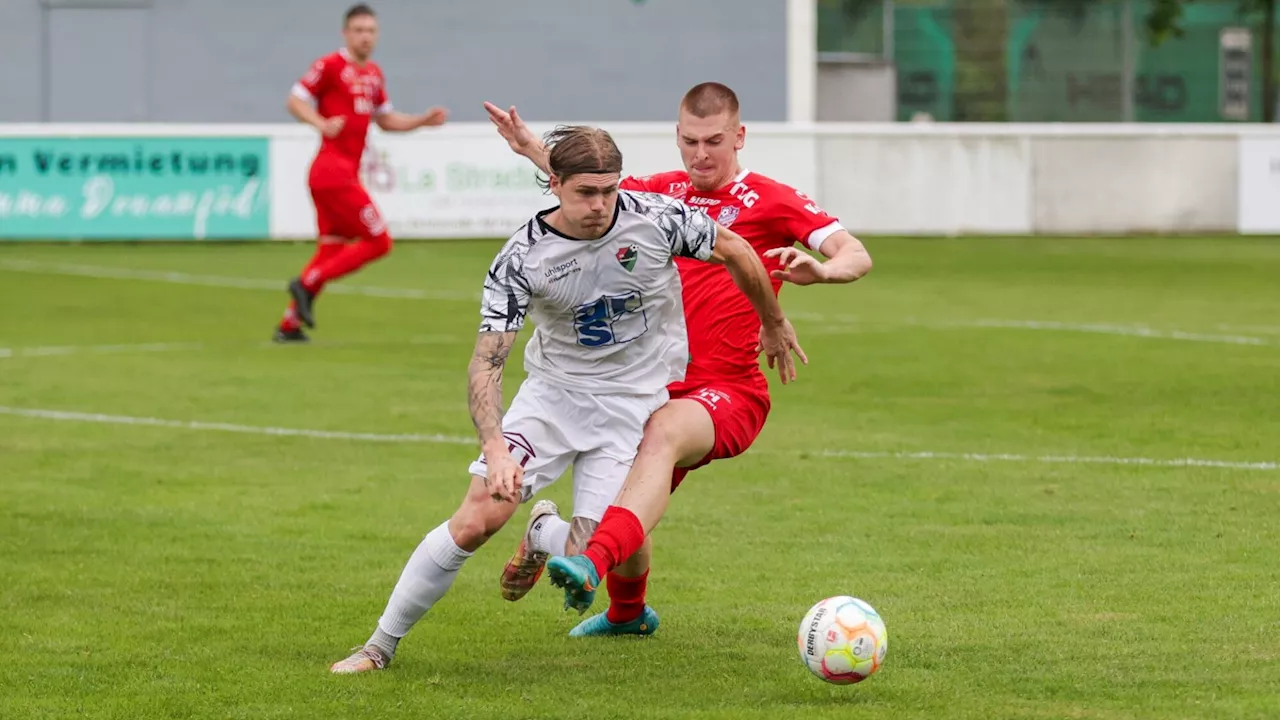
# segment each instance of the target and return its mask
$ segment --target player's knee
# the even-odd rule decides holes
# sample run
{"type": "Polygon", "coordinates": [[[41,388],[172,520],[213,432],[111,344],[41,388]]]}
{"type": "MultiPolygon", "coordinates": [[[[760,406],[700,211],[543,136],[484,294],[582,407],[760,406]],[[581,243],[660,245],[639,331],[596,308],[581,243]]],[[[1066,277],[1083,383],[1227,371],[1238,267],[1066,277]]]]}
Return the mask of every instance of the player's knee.
{"type": "Polygon", "coordinates": [[[449,524],[450,532],[456,544],[464,550],[473,550],[481,545],[500,530],[510,517],[513,511],[510,503],[496,503],[490,497],[477,498],[469,495],[463,504],[452,517],[449,524]]]}
{"type": "Polygon", "coordinates": [[[459,548],[469,551],[479,547],[487,539],[486,524],[482,515],[469,503],[458,510],[450,520],[449,525],[450,533],[455,543],[459,548]]]}
{"type": "Polygon", "coordinates": [[[369,238],[366,241],[374,251],[371,255],[371,259],[376,259],[386,255],[391,251],[393,245],[393,241],[390,235],[384,232],[379,235],[369,238]]]}
{"type": "Polygon", "coordinates": [[[675,414],[667,412],[663,408],[654,413],[648,421],[645,427],[640,451],[668,456],[673,462],[680,457],[685,433],[680,422],[675,414]]]}

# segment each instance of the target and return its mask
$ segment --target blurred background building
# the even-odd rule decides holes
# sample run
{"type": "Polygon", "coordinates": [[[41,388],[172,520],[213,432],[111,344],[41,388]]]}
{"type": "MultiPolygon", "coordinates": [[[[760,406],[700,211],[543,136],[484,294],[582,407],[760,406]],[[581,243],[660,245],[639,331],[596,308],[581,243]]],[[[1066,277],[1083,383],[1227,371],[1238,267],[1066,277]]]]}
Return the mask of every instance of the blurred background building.
{"type": "MultiPolygon", "coordinates": [[[[751,121],[820,120],[1056,121],[1231,122],[1264,120],[1265,8],[1275,0],[678,0],[378,0],[371,2],[382,18],[381,60],[397,104],[408,109],[447,104],[457,120],[482,120],[481,100],[518,104],[534,117],[589,121],[667,121],[682,90],[701,80],[718,79],[738,89],[751,121]],[[1173,20],[1183,33],[1153,43],[1147,19],[1166,5],[1182,11],[1173,20]]],[[[339,47],[341,16],[350,0],[5,0],[0,5],[0,90],[0,122],[284,122],[284,94],[312,59],[339,47]]]]}
{"type": "Polygon", "coordinates": [[[943,121],[1037,122],[1210,122],[1263,120],[1264,33],[1268,0],[1205,0],[1161,3],[1156,0],[818,0],[819,119],[907,120],[924,116],[943,121]],[[1170,7],[1181,16],[1164,14],[1170,7]],[[883,89],[892,84],[891,98],[883,89]]]}

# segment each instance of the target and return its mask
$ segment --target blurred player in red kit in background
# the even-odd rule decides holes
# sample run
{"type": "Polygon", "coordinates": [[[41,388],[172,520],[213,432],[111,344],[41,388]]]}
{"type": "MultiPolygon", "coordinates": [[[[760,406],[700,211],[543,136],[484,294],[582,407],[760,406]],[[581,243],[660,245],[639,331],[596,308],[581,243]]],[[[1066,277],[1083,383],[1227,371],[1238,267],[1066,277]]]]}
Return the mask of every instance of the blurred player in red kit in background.
{"type": "Polygon", "coordinates": [[[391,251],[392,242],[380,213],[359,179],[359,168],[371,119],[384,131],[401,132],[445,124],[448,113],[444,108],[434,108],[420,115],[409,115],[392,110],[381,68],[370,59],[378,39],[378,24],[373,9],[361,3],[347,10],[344,20],[344,48],[319,59],[293,88],[287,102],[288,111],[299,120],[312,126],[322,135],[321,145],[311,167],[308,183],[317,213],[318,245],[313,258],[288,287],[292,300],[274,336],[277,342],[305,342],[308,338],[299,326],[315,327],[313,303],[326,283],[356,271],[391,251]]]}

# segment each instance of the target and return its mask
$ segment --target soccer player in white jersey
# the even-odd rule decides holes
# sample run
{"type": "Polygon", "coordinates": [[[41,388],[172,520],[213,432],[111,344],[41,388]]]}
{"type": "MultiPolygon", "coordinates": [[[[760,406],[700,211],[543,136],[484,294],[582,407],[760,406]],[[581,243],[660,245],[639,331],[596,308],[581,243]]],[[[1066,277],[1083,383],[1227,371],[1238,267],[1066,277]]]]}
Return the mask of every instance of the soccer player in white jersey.
{"type": "Polygon", "coordinates": [[[518,506],[574,466],[574,515],[598,522],[622,486],[650,415],[667,401],[667,385],[683,378],[689,357],[681,284],[674,260],[676,256],[724,264],[761,318],[763,349],[787,382],[795,376],[792,352],[804,359],[792,329],[782,313],[763,263],[745,240],[674,199],[651,193],[619,191],[623,157],[606,131],[572,126],[550,133],[547,186],[561,204],[539,213],[506,243],[489,269],[484,286],[479,334],[469,370],[469,406],[483,452],[469,468],[473,479],[454,516],[428,533],[408,561],[371,638],[364,646],[330,668],[336,674],[358,673],[387,667],[399,641],[447,591],[464,562],[511,518],[518,506]],[[503,367],[527,316],[537,326],[524,352],[527,377],[505,415],[501,411],[503,367]]]}

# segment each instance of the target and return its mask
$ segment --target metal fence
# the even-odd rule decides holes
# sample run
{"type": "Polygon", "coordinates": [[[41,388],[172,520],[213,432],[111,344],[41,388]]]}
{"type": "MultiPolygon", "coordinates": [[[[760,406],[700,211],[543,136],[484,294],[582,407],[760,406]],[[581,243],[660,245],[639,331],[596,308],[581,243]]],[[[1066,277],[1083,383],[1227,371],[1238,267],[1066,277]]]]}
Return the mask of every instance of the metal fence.
{"type": "Polygon", "coordinates": [[[924,113],[937,120],[1037,122],[1110,121],[1184,122],[1255,121],[1262,119],[1261,39],[1239,12],[1236,0],[1207,0],[1187,5],[1183,19],[1184,35],[1153,46],[1142,22],[1149,10],[1150,0],[1104,0],[1094,3],[1068,3],[1057,0],[819,0],[819,58],[834,59],[892,59],[897,72],[898,118],[906,120],[924,113]]]}

